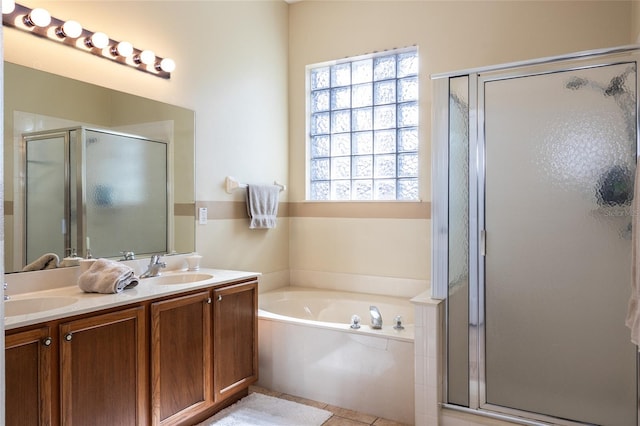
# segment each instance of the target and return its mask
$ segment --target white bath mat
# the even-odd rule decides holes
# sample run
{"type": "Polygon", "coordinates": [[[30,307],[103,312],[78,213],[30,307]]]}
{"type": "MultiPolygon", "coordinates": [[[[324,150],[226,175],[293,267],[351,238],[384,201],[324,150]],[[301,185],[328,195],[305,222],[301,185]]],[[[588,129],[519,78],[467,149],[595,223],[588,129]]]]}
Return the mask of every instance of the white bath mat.
{"type": "Polygon", "coordinates": [[[258,393],[251,394],[232,405],[222,410],[210,418],[199,424],[198,426],[319,426],[333,415],[329,411],[278,398],[272,397],[258,393]]]}

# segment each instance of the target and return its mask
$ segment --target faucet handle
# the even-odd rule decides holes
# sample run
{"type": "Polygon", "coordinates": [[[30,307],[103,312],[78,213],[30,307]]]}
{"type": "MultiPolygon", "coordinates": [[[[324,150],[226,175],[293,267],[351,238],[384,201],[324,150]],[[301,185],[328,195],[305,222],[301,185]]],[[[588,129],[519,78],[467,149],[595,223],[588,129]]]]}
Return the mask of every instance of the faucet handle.
{"type": "Polygon", "coordinates": [[[121,251],[121,253],[123,256],[123,258],[119,260],[135,260],[135,253],[132,251],[121,251]]]}
{"type": "Polygon", "coordinates": [[[355,329],[359,329],[360,327],[360,321],[361,321],[360,317],[356,314],[354,314],[351,318],[351,323],[350,328],[355,329]]]}
{"type": "Polygon", "coordinates": [[[402,326],[402,321],[403,319],[401,315],[396,315],[394,319],[394,321],[395,325],[393,327],[394,329],[399,330],[403,330],[404,328],[403,324],[402,326]]]}

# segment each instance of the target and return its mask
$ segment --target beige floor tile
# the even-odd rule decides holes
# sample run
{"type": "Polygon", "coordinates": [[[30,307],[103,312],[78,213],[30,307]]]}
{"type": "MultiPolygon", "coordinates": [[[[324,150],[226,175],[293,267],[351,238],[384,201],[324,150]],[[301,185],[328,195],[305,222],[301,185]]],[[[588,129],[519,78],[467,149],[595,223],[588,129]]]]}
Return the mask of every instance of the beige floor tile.
{"type": "Polygon", "coordinates": [[[371,415],[355,411],[300,397],[275,391],[258,386],[250,386],[250,392],[255,392],[277,397],[299,403],[327,410],[333,413],[333,416],[326,421],[322,426],[363,426],[367,425],[382,426],[407,426],[403,424],[371,415]]]}
{"type": "Polygon", "coordinates": [[[308,399],[287,394],[282,394],[278,397],[288,400],[292,401],[306,405],[312,406],[317,408],[326,409],[327,405],[326,403],[316,401],[308,399]]]}
{"type": "Polygon", "coordinates": [[[337,416],[334,415],[321,426],[360,426],[369,425],[369,423],[364,423],[357,421],[337,416]]]}
{"type": "Polygon", "coordinates": [[[405,424],[396,422],[394,421],[381,418],[379,418],[372,424],[375,426],[406,426],[405,424]]]}
{"type": "Polygon", "coordinates": [[[250,393],[254,392],[264,394],[270,396],[277,397],[281,397],[282,393],[280,392],[273,391],[269,389],[262,387],[253,385],[249,387],[249,391],[250,393]]]}
{"type": "Polygon", "coordinates": [[[370,425],[375,421],[377,417],[372,415],[361,413],[354,411],[335,406],[329,405],[324,408],[330,411],[338,416],[370,425]]]}

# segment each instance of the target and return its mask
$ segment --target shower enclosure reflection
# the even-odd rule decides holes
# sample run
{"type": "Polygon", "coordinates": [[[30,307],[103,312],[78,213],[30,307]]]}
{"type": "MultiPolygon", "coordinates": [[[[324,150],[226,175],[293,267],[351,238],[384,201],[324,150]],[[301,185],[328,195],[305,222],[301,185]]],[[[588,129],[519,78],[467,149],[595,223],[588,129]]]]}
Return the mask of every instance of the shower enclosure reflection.
{"type": "Polygon", "coordinates": [[[22,224],[24,247],[19,252],[23,253],[22,265],[28,265],[45,253],[54,253],[61,259],[66,255],[77,252],[80,256],[117,257],[125,250],[141,254],[164,253],[168,251],[169,219],[167,143],[132,135],[117,133],[108,130],[79,127],[23,134],[23,172],[25,177],[22,193],[25,205],[24,214],[15,220],[25,220],[22,224]]]}
{"type": "MultiPolygon", "coordinates": [[[[24,154],[21,150],[23,134],[56,129],[77,128],[106,129],[120,133],[139,135],[155,141],[166,141],[168,165],[167,175],[169,204],[160,211],[168,218],[167,253],[189,253],[195,250],[195,183],[194,160],[195,136],[195,114],[192,110],[44,72],[39,70],[4,62],[4,144],[3,148],[4,176],[4,210],[5,236],[4,257],[5,273],[20,272],[24,266],[25,256],[22,225],[25,204],[22,194],[25,176],[22,171],[24,154]]],[[[101,237],[90,237],[90,245],[95,256],[99,255],[101,237]]],[[[120,251],[134,251],[133,245],[123,243],[113,250],[120,259],[120,251]]],[[[129,224],[116,222],[113,230],[130,230],[129,224]]],[[[146,158],[137,156],[138,167],[144,168],[146,158]]],[[[96,167],[86,169],[87,179],[91,177],[96,167]]],[[[39,239],[36,229],[32,227],[30,233],[33,238],[39,239]]],[[[60,238],[61,224],[57,223],[55,230],[60,238]]],[[[42,187],[41,183],[33,183],[31,187],[42,187]]],[[[75,241],[71,248],[81,249],[75,241]]],[[[54,203],[46,207],[52,212],[54,203]]],[[[149,217],[149,222],[157,222],[153,217],[149,217]]],[[[110,216],[115,223],[116,216],[110,216]]],[[[159,223],[165,219],[158,218],[159,223]]]]}

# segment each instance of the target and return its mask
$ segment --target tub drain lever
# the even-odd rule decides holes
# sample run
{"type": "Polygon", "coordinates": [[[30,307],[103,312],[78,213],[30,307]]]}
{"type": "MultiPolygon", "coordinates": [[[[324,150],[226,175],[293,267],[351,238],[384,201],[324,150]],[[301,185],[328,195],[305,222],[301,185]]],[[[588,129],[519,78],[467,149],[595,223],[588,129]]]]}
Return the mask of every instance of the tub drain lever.
{"type": "Polygon", "coordinates": [[[355,329],[359,329],[360,327],[360,318],[359,316],[354,314],[351,318],[351,323],[350,328],[355,329]]]}

